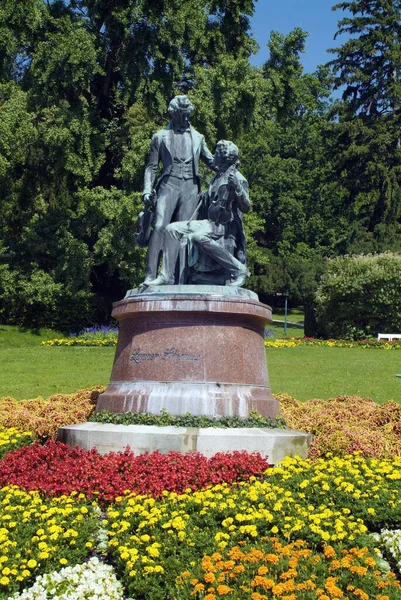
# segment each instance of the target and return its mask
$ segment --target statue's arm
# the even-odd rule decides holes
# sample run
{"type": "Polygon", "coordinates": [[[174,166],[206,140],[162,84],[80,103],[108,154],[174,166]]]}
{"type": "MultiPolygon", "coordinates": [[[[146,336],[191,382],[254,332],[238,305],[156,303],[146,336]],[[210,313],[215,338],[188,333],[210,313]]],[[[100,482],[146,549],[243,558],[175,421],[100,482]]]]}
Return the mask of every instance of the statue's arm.
{"type": "Polygon", "coordinates": [[[251,205],[249,197],[249,188],[247,180],[243,177],[238,177],[237,174],[236,181],[237,179],[234,189],[238,206],[242,213],[248,213],[251,209],[251,205]]]}
{"type": "Polygon", "coordinates": [[[158,168],[159,160],[159,139],[157,135],[154,135],[152,139],[150,151],[147,165],[145,170],[144,181],[143,196],[151,194],[156,176],[158,168]]]}
{"type": "Polygon", "coordinates": [[[210,168],[215,171],[217,169],[216,168],[213,163],[213,156],[211,152],[209,150],[206,144],[204,137],[202,137],[201,149],[200,156],[201,160],[210,168]]]}

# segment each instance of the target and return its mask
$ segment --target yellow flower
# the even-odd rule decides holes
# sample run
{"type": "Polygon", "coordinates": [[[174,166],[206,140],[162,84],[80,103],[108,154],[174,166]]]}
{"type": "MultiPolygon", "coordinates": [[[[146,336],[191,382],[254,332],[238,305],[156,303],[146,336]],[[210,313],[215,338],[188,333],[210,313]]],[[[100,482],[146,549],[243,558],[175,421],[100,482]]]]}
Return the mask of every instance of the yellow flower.
{"type": "Polygon", "coordinates": [[[37,565],[37,561],[33,559],[30,559],[27,564],[27,566],[31,569],[35,568],[37,565]]]}

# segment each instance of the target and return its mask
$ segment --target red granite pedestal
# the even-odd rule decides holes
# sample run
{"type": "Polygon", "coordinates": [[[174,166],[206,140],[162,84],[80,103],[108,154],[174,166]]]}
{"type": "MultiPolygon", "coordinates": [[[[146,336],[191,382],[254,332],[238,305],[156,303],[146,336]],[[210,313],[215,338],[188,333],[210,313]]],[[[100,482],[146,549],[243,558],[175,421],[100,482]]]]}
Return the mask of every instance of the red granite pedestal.
{"type": "Polygon", "coordinates": [[[273,418],[279,414],[279,406],[270,391],[264,344],[264,325],[272,320],[270,308],[255,299],[239,296],[224,297],[213,294],[175,294],[170,292],[148,296],[137,294],[115,303],[112,315],[119,321],[119,338],[110,383],[106,391],[99,397],[96,411],[127,412],[160,414],[162,408],[175,415],[188,413],[213,417],[230,416],[249,417],[250,411],[255,410],[265,417],[273,418]]]}

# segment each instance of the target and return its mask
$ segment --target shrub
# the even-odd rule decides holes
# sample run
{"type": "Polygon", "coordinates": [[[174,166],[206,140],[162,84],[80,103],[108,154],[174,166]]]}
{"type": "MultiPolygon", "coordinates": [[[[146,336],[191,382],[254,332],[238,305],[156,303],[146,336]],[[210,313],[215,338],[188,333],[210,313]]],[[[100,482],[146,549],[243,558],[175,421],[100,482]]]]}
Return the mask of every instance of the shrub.
{"type": "Polygon", "coordinates": [[[71,329],[81,329],[107,314],[107,310],[96,297],[93,293],[85,289],[77,289],[56,281],[50,274],[33,265],[30,271],[25,272],[12,270],[6,265],[0,265],[0,322],[32,329],[50,328],[62,331],[71,331],[71,329]]]}
{"type": "Polygon", "coordinates": [[[401,255],[389,253],[374,255],[363,255],[339,257],[328,261],[316,295],[316,312],[319,336],[337,338],[363,338],[372,335],[376,336],[379,332],[396,332],[401,331],[401,289],[400,285],[401,269],[401,255]]]}
{"type": "Polygon", "coordinates": [[[401,455],[401,405],[393,401],[379,405],[369,398],[362,398],[358,396],[337,396],[326,401],[317,399],[304,402],[300,402],[286,394],[279,394],[274,396],[279,400],[282,415],[289,427],[311,433],[315,436],[309,450],[309,457],[315,459],[322,456],[331,455],[343,456],[359,450],[363,456],[372,457],[388,458],[401,455]]]}
{"type": "Polygon", "coordinates": [[[35,399],[18,401],[10,397],[0,398],[0,428],[7,428],[13,427],[20,431],[29,430],[35,438],[43,440],[56,437],[58,428],[66,425],[70,425],[87,421],[94,408],[98,396],[105,388],[101,386],[81,390],[73,394],[58,394],[51,396],[46,400],[40,397],[35,399]]]}

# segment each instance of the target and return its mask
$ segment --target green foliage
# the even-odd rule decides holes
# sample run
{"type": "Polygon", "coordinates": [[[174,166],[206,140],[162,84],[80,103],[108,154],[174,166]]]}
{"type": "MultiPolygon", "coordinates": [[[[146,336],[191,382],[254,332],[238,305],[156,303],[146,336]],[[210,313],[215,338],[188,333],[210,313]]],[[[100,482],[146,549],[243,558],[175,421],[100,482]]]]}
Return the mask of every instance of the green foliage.
{"type": "Polygon", "coordinates": [[[31,329],[39,329],[44,327],[53,328],[68,332],[77,327],[82,328],[91,323],[94,316],[100,320],[105,317],[105,310],[92,292],[81,289],[76,289],[74,283],[70,285],[55,282],[52,276],[33,264],[30,272],[23,272],[16,270],[10,270],[7,265],[0,265],[0,322],[17,325],[31,329]]]}
{"type": "Polygon", "coordinates": [[[286,36],[273,32],[269,43],[270,57],[262,69],[258,70],[259,77],[255,105],[248,131],[240,136],[239,143],[242,153],[242,169],[249,182],[253,207],[258,217],[258,227],[253,231],[256,259],[252,259],[254,276],[251,281],[253,287],[263,298],[275,293],[289,291],[293,302],[306,303],[313,297],[321,267],[322,255],[332,253],[333,242],[338,236],[338,224],[331,216],[335,194],[328,192],[327,180],[330,173],[330,166],[322,161],[325,151],[324,129],[326,124],[327,100],[330,85],[327,70],[323,69],[312,75],[303,73],[300,57],[305,48],[306,33],[297,28],[286,36]]]}
{"type": "Polygon", "coordinates": [[[253,92],[246,82],[253,77],[248,55],[257,47],[249,34],[253,0],[205,2],[197,0],[156,2],[115,0],[112,11],[106,0],[22,0],[17,3],[5,0],[0,8],[0,195],[2,207],[0,218],[1,297],[0,320],[25,326],[52,326],[65,330],[80,329],[95,322],[106,322],[111,303],[143,279],[144,251],[134,247],[133,238],[141,205],[140,195],[145,162],[152,133],[167,121],[166,111],[169,100],[176,93],[190,93],[198,110],[197,118],[211,145],[217,136],[236,135],[244,129],[253,92]]]}
{"type": "Polygon", "coordinates": [[[399,332],[401,328],[401,295],[400,291],[401,255],[385,253],[377,255],[344,256],[329,261],[322,277],[316,297],[316,305],[319,333],[323,336],[337,338],[361,338],[372,335],[376,336],[380,332],[399,332]]]}
{"type": "Polygon", "coordinates": [[[337,3],[332,10],[348,10],[352,16],[341,19],[338,25],[337,35],[346,34],[352,36],[338,49],[330,51],[338,55],[331,63],[335,76],[334,83],[336,88],[346,86],[342,97],[352,113],[364,115],[368,117],[389,113],[395,118],[400,119],[401,84],[400,80],[401,72],[401,26],[400,22],[401,4],[400,0],[354,0],[337,3]]]}
{"type": "Polygon", "coordinates": [[[169,413],[166,409],[162,409],[160,415],[156,415],[149,413],[125,413],[121,414],[104,411],[97,413],[93,413],[89,420],[94,422],[105,423],[109,423],[121,425],[145,425],[185,427],[204,428],[210,427],[231,428],[239,428],[243,427],[252,428],[285,428],[285,423],[280,417],[276,419],[267,419],[255,411],[251,411],[250,417],[245,419],[237,416],[214,418],[201,415],[192,415],[188,413],[176,416],[169,413]]]}
{"type": "Polygon", "coordinates": [[[345,244],[340,242],[339,251],[356,253],[378,252],[388,250],[398,251],[400,246],[399,221],[401,216],[400,209],[401,144],[400,139],[401,115],[401,26],[400,17],[401,3],[397,0],[390,2],[386,0],[357,0],[337,4],[333,10],[347,10],[352,14],[339,22],[338,34],[346,33],[351,37],[338,48],[330,50],[337,55],[331,63],[334,87],[344,89],[342,102],[337,102],[333,109],[334,122],[328,132],[328,158],[332,162],[334,175],[341,189],[342,200],[334,213],[344,224],[345,244]]]}
{"type": "MultiPolygon", "coordinates": [[[[68,331],[108,320],[111,303],[144,279],[145,251],[132,245],[137,218],[142,206],[141,193],[144,168],[152,134],[168,122],[167,107],[173,94],[188,93],[194,106],[193,125],[203,133],[211,149],[219,138],[231,139],[240,147],[241,170],[249,181],[253,213],[245,217],[251,278],[248,284],[268,303],[275,294],[288,291],[292,302],[305,305],[305,332],[315,335],[314,298],[325,259],[348,253],[399,251],[401,208],[401,83],[400,0],[357,0],[339,3],[334,9],[347,9],[351,14],[339,22],[339,32],[351,35],[336,51],[334,61],[310,74],[304,73],[301,60],[308,34],[299,27],[285,35],[273,30],[268,45],[270,56],[261,68],[250,67],[249,57],[257,48],[249,30],[255,0],[114,1],[96,0],[2,0],[0,14],[0,320],[27,326],[52,326],[68,331]],[[345,89],[343,101],[330,101],[332,87],[345,89]]],[[[200,168],[204,187],[208,186],[210,171],[200,168]]]]}

